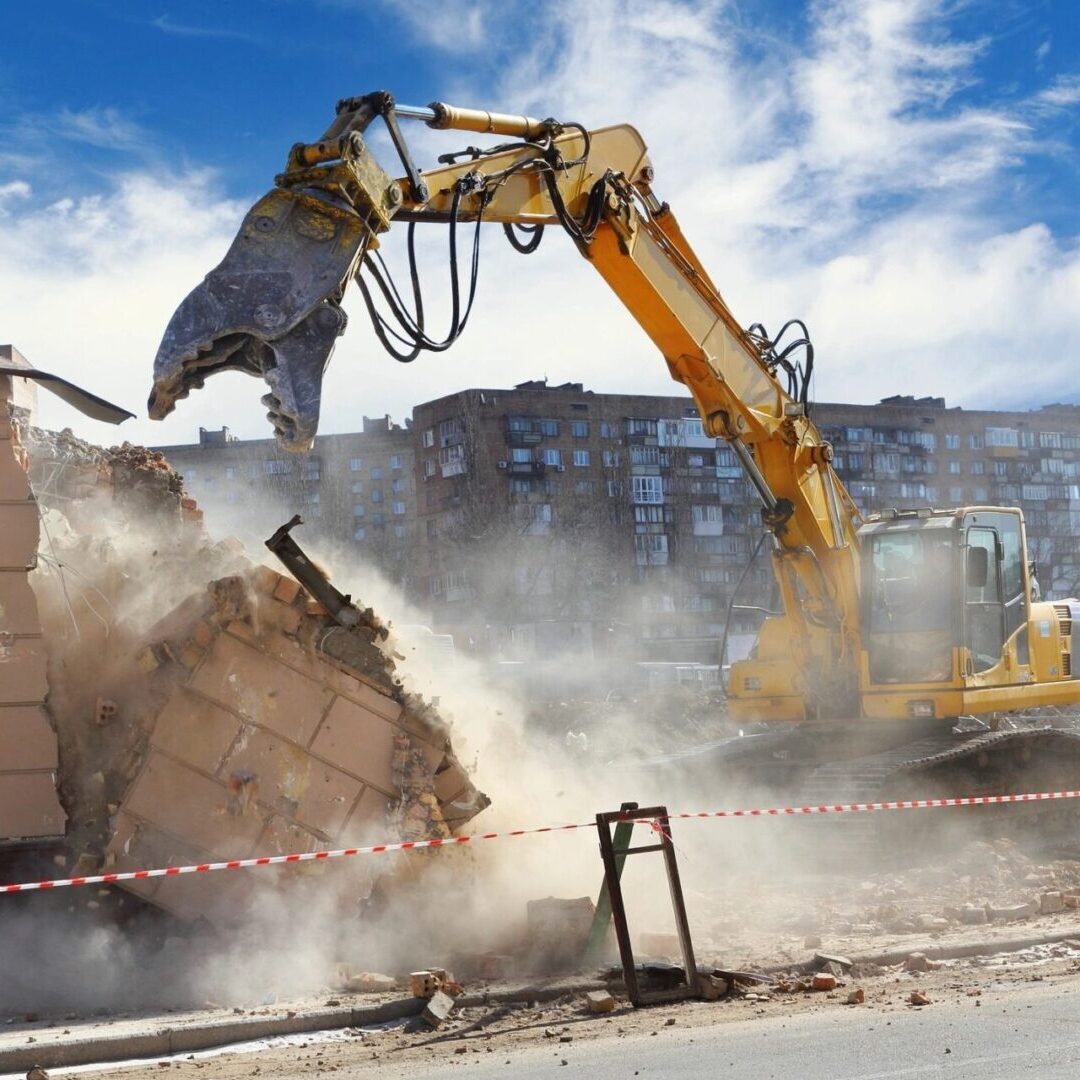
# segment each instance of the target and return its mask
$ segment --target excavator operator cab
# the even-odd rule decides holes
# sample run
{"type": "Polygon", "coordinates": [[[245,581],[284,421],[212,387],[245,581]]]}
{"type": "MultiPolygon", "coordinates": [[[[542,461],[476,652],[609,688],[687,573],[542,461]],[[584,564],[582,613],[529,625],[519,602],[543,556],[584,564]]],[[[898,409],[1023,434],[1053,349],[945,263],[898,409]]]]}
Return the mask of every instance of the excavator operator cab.
{"type": "MultiPolygon", "coordinates": [[[[859,531],[863,546],[863,615],[870,684],[949,684],[990,669],[1001,662],[1006,641],[1027,622],[1029,597],[1023,523],[1019,509],[979,508],[950,511],[889,511],[868,521],[859,531]]],[[[1026,655],[1026,635],[1017,640],[1026,655]]]]}

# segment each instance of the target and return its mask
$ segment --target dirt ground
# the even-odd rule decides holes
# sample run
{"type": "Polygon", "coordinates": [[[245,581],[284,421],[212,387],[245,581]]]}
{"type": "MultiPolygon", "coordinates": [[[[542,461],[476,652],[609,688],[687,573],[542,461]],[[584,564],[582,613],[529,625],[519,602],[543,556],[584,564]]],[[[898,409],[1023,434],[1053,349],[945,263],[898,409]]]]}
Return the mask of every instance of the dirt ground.
{"type": "Polygon", "coordinates": [[[1017,992],[1030,983],[1052,981],[1080,988],[1080,941],[963,961],[945,961],[933,971],[912,972],[899,966],[868,975],[847,975],[834,992],[784,993],[773,990],[713,1003],[695,1001],[635,1010],[622,1000],[611,1015],[590,1016],[579,993],[554,1002],[462,1009],[439,1031],[411,1030],[405,1022],[317,1035],[297,1036],[250,1045],[243,1052],[229,1051],[185,1056],[128,1067],[105,1067],[98,1075],[120,1073],[132,1080],[161,1076],[164,1070],[230,1079],[255,1076],[279,1078],[317,1076],[338,1071],[353,1075],[406,1075],[417,1066],[442,1061],[465,1065],[481,1055],[495,1055],[511,1067],[516,1053],[528,1048],[547,1048],[553,1058],[572,1066],[575,1048],[588,1041],[643,1036],[663,1038],[677,1028],[680,1037],[695,1029],[774,1015],[858,1008],[875,1019],[870,1024],[890,1024],[890,1014],[921,1009],[1001,1009],[1015,1002],[1017,992]],[[864,991],[865,1003],[848,1005],[848,996],[855,988],[864,991]],[[930,1004],[918,1006],[910,1003],[912,991],[920,991],[930,1004]]]}

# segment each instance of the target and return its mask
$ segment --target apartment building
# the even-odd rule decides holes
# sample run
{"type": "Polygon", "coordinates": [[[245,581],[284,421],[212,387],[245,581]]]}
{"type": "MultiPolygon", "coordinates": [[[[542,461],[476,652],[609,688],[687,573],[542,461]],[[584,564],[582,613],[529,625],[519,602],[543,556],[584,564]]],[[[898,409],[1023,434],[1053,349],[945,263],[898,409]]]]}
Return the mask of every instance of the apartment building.
{"type": "MultiPolygon", "coordinates": [[[[511,390],[471,389],[418,406],[413,412],[417,445],[418,532],[416,585],[427,575],[427,599],[436,626],[496,655],[516,658],[571,653],[590,658],[616,654],[647,660],[715,663],[729,599],[760,528],[760,509],[731,452],[706,436],[694,406],[687,396],[597,395],[577,383],[524,382],[511,390]]],[[[745,635],[757,628],[758,616],[739,612],[733,628],[745,635]]],[[[768,567],[764,563],[751,572],[756,594],[767,586],[768,567]]]]}
{"type": "Polygon", "coordinates": [[[1040,585],[1049,595],[1064,596],[1080,594],[1080,406],[1056,404],[1023,413],[947,408],[944,399],[895,396],[873,406],[818,404],[813,416],[836,452],[835,466],[857,503],[863,508],[976,505],[981,504],[1020,506],[1025,513],[1030,553],[1038,565],[1040,585]]]}
{"type": "Polygon", "coordinates": [[[283,452],[273,439],[238,440],[225,429],[209,431],[200,427],[198,444],[158,447],[184,476],[185,485],[215,523],[219,522],[250,544],[259,544],[294,513],[300,513],[319,535],[375,562],[396,582],[406,585],[417,520],[414,441],[409,422],[398,426],[388,417],[363,419],[360,432],[317,436],[311,451],[299,455],[283,452]]]}

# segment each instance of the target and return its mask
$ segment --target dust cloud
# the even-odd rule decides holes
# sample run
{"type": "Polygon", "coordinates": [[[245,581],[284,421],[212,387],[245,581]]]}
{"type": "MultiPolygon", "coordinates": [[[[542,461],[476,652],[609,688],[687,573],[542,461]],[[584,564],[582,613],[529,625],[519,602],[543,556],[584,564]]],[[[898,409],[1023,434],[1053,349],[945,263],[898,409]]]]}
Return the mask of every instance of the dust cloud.
{"type": "MultiPolygon", "coordinates": [[[[9,1012],[264,1005],[338,987],[342,970],[399,973],[437,965],[468,973],[481,955],[518,957],[513,975],[529,978],[526,903],[542,897],[597,897],[603,873],[593,829],[483,841],[443,851],[380,855],[321,864],[277,890],[268,880],[289,870],[266,868],[240,872],[260,877],[254,899],[228,931],[179,922],[123,893],[99,896],[83,890],[23,896],[0,910],[0,930],[8,976],[0,985],[0,1009],[9,1012]]],[[[414,608],[377,567],[323,537],[314,523],[296,534],[303,547],[359,605],[373,607],[392,630],[386,645],[406,688],[432,701],[451,726],[456,755],[493,802],[465,831],[499,832],[519,827],[590,823],[598,811],[663,803],[674,812],[775,805],[776,791],[716,765],[708,752],[681,757],[688,741],[721,743],[737,736],[718,707],[715,723],[688,728],[658,704],[624,703],[581,719],[573,708],[539,710],[531,695],[492,679],[490,667],[459,651],[449,656],[426,629],[427,614],[414,608]]],[[[675,821],[672,827],[697,952],[733,964],[783,938],[833,926],[860,926],[871,918],[863,881],[879,881],[871,852],[837,833],[859,823],[807,820],[675,821]],[[838,847],[847,853],[840,869],[831,855],[838,847]]],[[[93,641],[98,661],[65,685],[82,686],[86,699],[66,704],[80,710],[125,672],[106,663],[191,591],[190,582],[216,577],[238,553],[230,545],[210,545],[221,565],[208,567],[204,550],[195,565],[168,529],[141,521],[131,508],[103,504],[83,510],[112,515],[110,528],[91,543],[57,515],[48,517],[43,608],[56,633],[69,633],[64,662],[75,664],[93,641]],[[77,579],[84,609],[74,610],[63,586],[77,579]]],[[[623,881],[632,933],[673,931],[670,899],[658,855],[629,861],[623,881]]],[[[263,498],[246,507],[205,504],[211,534],[240,536],[256,561],[273,562],[260,543],[292,510],[263,498]]],[[[578,653],[570,650],[551,659],[551,668],[565,667],[568,683],[603,683],[578,653]]],[[[81,744],[71,752],[101,757],[103,768],[122,750],[102,737],[100,746],[81,744]]],[[[103,817],[118,791],[98,794],[103,817]]],[[[351,843],[392,839],[368,830],[351,843]]],[[[649,827],[638,825],[635,842],[648,843],[649,827]]]]}

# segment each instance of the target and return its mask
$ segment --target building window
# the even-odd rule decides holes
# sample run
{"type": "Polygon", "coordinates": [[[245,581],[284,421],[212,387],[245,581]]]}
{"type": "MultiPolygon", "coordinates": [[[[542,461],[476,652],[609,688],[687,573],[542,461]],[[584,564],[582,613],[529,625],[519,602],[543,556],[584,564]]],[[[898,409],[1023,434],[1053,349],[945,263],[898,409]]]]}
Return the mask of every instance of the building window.
{"type": "Polygon", "coordinates": [[[637,565],[666,565],[668,561],[668,538],[666,534],[656,533],[652,534],[640,534],[634,536],[636,557],[637,565]]]}
{"type": "Polygon", "coordinates": [[[463,421],[459,418],[452,418],[439,423],[439,443],[440,447],[445,447],[459,441],[463,433],[463,421]]]}
{"type": "Polygon", "coordinates": [[[618,468],[620,464],[620,457],[618,451],[603,450],[602,455],[602,460],[604,468],[618,468]]]}
{"type": "Polygon", "coordinates": [[[994,463],[994,474],[999,477],[1004,477],[1008,475],[1008,462],[1003,460],[996,460],[994,463]]]}
{"type": "Polygon", "coordinates": [[[394,535],[396,539],[403,539],[406,535],[406,526],[398,524],[394,526],[394,535]]]}
{"type": "Polygon", "coordinates": [[[428,428],[423,431],[422,436],[422,444],[424,448],[433,448],[435,440],[434,428],[428,428]]]}
{"type": "Polygon", "coordinates": [[[235,467],[231,466],[227,466],[224,471],[225,479],[234,479],[236,476],[236,471],[235,467]]]}
{"type": "Polygon", "coordinates": [[[660,451],[658,446],[632,446],[629,451],[630,455],[630,463],[634,466],[659,466],[660,462],[660,451]]]}
{"type": "Polygon", "coordinates": [[[988,500],[988,492],[986,488],[980,488],[978,487],[973,489],[972,497],[976,504],[986,504],[988,500]]]}
{"type": "Polygon", "coordinates": [[[848,468],[852,470],[861,470],[865,468],[865,454],[861,452],[849,452],[847,456],[848,468]]]}
{"type": "Polygon", "coordinates": [[[637,436],[657,436],[658,432],[658,421],[654,419],[640,418],[630,418],[626,420],[627,432],[628,435],[637,436]]]}
{"type": "Polygon", "coordinates": [[[607,421],[600,421],[600,437],[603,439],[613,439],[617,437],[616,425],[607,421]]]}
{"type": "Polygon", "coordinates": [[[378,466],[373,466],[371,470],[371,478],[374,480],[380,480],[382,477],[382,468],[378,466]]]}
{"type": "Polygon", "coordinates": [[[692,505],[692,520],[696,523],[720,523],[723,521],[722,512],[722,508],[718,505],[692,505]]]}
{"type": "Polygon", "coordinates": [[[959,487],[949,487],[949,500],[954,505],[958,505],[963,502],[963,489],[959,487]]]}
{"type": "Polygon", "coordinates": [[[429,578],[429,594],[433,596],[441,595],[443,588],[443,580],[440,575],[436,575],[429,578]]]}
{"type": "Polygon", "coordinates": [[[429,458],[424,460],[424,474],[425,478],[434,476],[436,472],[436,463],[434,459],[429,458]]]}
{"type": "Polygon", "coordinates": [[[394,478],[391,482],[391,490],[395,493],[402,493],[404,486],[404,481],[400,478],[394,478]]]}
{"type": "Polygon", "coordinates": [[[974,460],[970,462],[970,475],[983,475],[985,472],[985,463],[981,460],[974,460]]]}
{"type": "Polygon", "coordinates": [[[1042,501],[1050,498],[1050,490],[1048,485],[1042,484],[1025,484],[1021,486],[1023,500],[1042,501]]]}
{"type": "Polygon", "coordinates": [[[512,478],[511,483],[511,493],[518,495],[528,495],[532,489],[529,480],[520,478],[512,478]]]}
{"type": "Polygon", "coordinates": [[[887,474],[895,474],[899,472],[899,454],[894,452],[879,452],[873,454],[873,467],[875,472],[883,472],[887,474]]]}
{"type": "Polygon", "coordinates": [[[527,448],[511,448],[511,462],[518,464],[525,464],[532,463],[533,459],[533,450],[527,448]]]}
{"type": "Polygon", "coordinates": [[[634,506],[634,513],[635,523],[641,525],[660,524],[664,524],[665,520],[665,507],[661,506],[634,506]]]}
{"type": "Polygon", "coordinates": [[[402,469],[402,455],[391,455],[389,459],[389,465],[392,470],[398,470],[402,469]]]}
{"type": "Polygon", "coordinates": [[[557,448],[545,448],[543,452],[545,465],[554,467],[558,467],[562,465],[562,459],[561,450],[557,448]]]}
{"type": "Polygon", "coordinates": [[[396,501],[392,503],[392,511],[394,515],[404,515],[406,512],[406,505],[404,501],[396,501]]]}
{"type": "Polygon", "coordinates": [[[186,470],[183,475],[185,479],[189,480],[198,478],[198,470],[193,467],[186,470]]]}
{"type": "Polygon", "coordinates": [[[575,481],[575,493],[579,495],[591,495],[594,491],[594,484],[592,480],[584,479],[575,481]]]}
{"type": "Polygon", "coordinates": [[[269,475],[278,475],[287,474],[289,470],[287,462],[279,459],[273,459],[265,461],[265,472],[269,475]]]}
{"type": "Polygon", "coordinates": [[[948,462],[948,471],[950,475],[961,475],[961,462],[954,460],[948,462]]]}
{"type": "Polygon", "coordinates": [[[606,483],[606,490],[608,498],[614,498],[619,496],[621,492],[621,487],[619,482],[615,480],[608,480],[606,483]]]}
{"type": "Polygon", "coordinates": [[[988,427],[985,432],[986,445],[992,447],[1019,447],[1019,433],[1016,429],[988,427]]]}
{"type": "Polygon", "coordinates": [[[374,488],[371,493],[370,498],[373,503],[381,503],[383,499],[383,494],[381,488],[374,488]]]}
{"type": "Polygon", "coordinates": [[[663,502],[663,495],[662,478],[658,476],[633,476],[633,502],[641,504],[659,504],[663,502]]]}
{"type": "Polygon", "coordinates": [[[945,448],[949,450],[956,450],[960,448],[960,436],[956,434],[945,434],[945,448]]]}
{"type": "Polygon", "coordinates": [[[366,512],[364,506],[359,504],[353,505],[353,516],[359,518],[364,516],[366,512]]]}
{"type": "Polygon", "coordinates": [[[350,471],[360,471],[363,466],[363,458],[349,458],[349,467],[350,471]]]}
{"type": "Polygon", "coordinates": [[[570,432],[573,437],[578,438],[587,438],[589,435],[589,425],[588,421],[572,421],[570,425],[570,432]]]}
{"type": "Polygon", "coordinates": [[[974,450],[983,449],[984,447],[984,440],[982,435],[973,433],[969,437],[969,443],[970,449],[974,450]]]}
{"type": "Polygon", "coordinates": [[[542,436],[558,436],[559,432],[559,421],[552,419],[542,419],[537,422],[542,436]]]}
{"type": "Polygon", "coordinates": [[[591,459],[590,451],[586,449],[575,449],[573,452],[573,463],[575,467],[590,467],[591,459]]]}
{"type": "Polygon", "coordinates": [[[360,541],[364,540],[366,535],[366,531],[364,527],[357,527],[354,531],[354,540],[360,541]]]}
{"type": "Polygon", "coordinates": [[[371,523],[376,526],[380,526],[385,525],[385,516],[381,513],[372,513],[371,523]]]}
{"type": "Polygon", "coordinates": [[[699,418],[688,418],[683,421],[683,429],[685,436],[689,438],[694,437],[696,438],[705,437],[705,433],[703,421],[699,418]]]}

